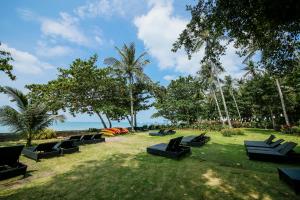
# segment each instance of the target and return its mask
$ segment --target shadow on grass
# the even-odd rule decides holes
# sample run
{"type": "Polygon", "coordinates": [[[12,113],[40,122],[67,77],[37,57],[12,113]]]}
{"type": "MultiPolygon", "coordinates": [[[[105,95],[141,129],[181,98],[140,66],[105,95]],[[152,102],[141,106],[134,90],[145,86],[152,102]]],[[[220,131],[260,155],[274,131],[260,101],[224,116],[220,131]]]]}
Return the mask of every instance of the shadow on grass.
{"type": "Polygon", "coordinates": [[[91,160],[77,166],[66,173],[54,176],[48,181],[41,183],[32,183],[26,187],[8,192],[4,199],[24,200],[29,199],[131,199],[203,199],[207,200],[214,199],[295,199],[297,198],[291,190],[284,184],[279,181],[276,170],[279,165],[270,163],[258,162],[248,160],[242,145],[223,145],[215,143],[211,143],[199,148],[193,148],[191,156],[179,161],[151,155],[143,152],[134,155],[130,154],[115,154],[104,160],[91,160]]]}

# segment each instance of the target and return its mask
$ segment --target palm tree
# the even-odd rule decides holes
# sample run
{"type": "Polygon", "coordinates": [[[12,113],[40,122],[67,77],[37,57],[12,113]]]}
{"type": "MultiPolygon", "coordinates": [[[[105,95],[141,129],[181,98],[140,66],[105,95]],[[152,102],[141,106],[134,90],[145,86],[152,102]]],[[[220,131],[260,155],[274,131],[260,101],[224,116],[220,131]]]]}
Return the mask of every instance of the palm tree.
{"type": "Polygon", "coordinates": [[[123,76],[127,81],[127,83],[129,87],[130,109],[131,119],[129,120],[130,122],[132,131],[134,131],[134,105],[133,88],[133,84],[138,81],[141,82],[151,82],[150,78],[143,72],[145,66],[151,62],[147,59],[145,59],[147,52],[144,52],[136,58],[136,51],[134,43],[131,43],[128,47],[125,43],[122,48],[123,49],[119,49],[117,46],[116,49],[120,57],[120,59],[119,60],[113,57],[106,58],[104,61],[105,64],[109,65],[123,76]]]}
{"type": "Polygon", "coordinates": [[[244,78],[249,77],[255,78],[253,77],[255,77],[263,71],[257,67],[254,63],[253,61],[248,61],[247,65],[244,69],[243,67],[243,70],[246,71],[244,75],[244,78]]]}
{"type": "Polygon", "coordinates": [[[229,127],[230,128],[232,128],[232,125],[230,119],[229,114],[226,103],[225,98],[223,92],[222,86],[221,85],[220,80],[218,76],[219,73],[224,71],[224,69],[220,66],[216,66],[216,65],[212,63],[213,67],[212,65],[212,72],[215,76],[217,81],[217,84],[219,88],[221,95],[222,99],[225,112],[227,120],[229,127]]]}
{"type": "Polygon", "coordinates": [[[239,109],[234,93],[233,82],[235,81],[231,78],[230,74],[229,76],[225,76],[225,85],[227,89],[228,90],[230,95],[231,95],[234,101],[235,106],[237,110],[238,115],[241,122],[241,117],[239,109]]]}
{"type": "Polygon", "coordinates": [[[16,109],[10,106],[2,106],[0,109],[0,124],[4,126],[9,126],[12,130],[12,131],[21,133],[26,134],[27,138],[27,146],[31,145],[32,138],[34,134],[36,134],[40,131],[51,125],[55,120],[64,121],[64,115],[54,115],[47,113],[49,111],[45,105],[41,103],[37,104],[38,103],[33,103],[20,91],[16,89],[7,86],[0,88],[2,92],[8,95],[11,99],[12,102],[16,102],[18,109],[16,109]]]}
{"type": "Polygon", "coordinates": [[[202,67],[200,71],[197,73],[200,75],[200,79],[203,86],[204,84],[204,88],[206,88],[210,90],[210,93],[212,93],[213,98],[216,104],[220,120],[221,121],[223,126],[225,125],[223,119],[223,118],[219,104],[217,99],[216,92],[215,93],[216,89],[215,81],[216,79],[213,73],[211,65],[205,63],[202,67]]]}
{"type": "MultiPolygon", "coordinates": [[[[251,75],[252,77],[256,77],[262,70],[258,69],[258,67],[254,65],[254,62],[249,59],[255,54],[255,51],[253,50],[251,50],[244,61],[243,62],[243,63],[248,62],[248,66],[243,69],[247,71],[244,76],[245,77],[251,75]]],[[[285,102],[284,101],[283,94],[281,88],[279,79],[276,76],[275,78],[275,82],[278,92],[282,108],[283,112],[283,113],[285,120],[287,126],[290,126],[290,124],[288,116],[286,110],[285,102]]]]}

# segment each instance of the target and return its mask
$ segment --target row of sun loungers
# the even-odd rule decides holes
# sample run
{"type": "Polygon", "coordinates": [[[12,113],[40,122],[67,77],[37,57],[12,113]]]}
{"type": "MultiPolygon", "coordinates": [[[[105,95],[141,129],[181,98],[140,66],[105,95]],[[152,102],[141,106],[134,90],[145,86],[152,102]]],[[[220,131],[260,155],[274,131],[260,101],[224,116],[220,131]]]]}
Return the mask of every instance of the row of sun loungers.
{"type": "Polygon", "coordinates": [[[59,142],[53,142],[43,143],[36,146],[24,148],[22,152],[24,156],[25,156],[34,160],[37,161],[42,158],[48,158],[71,153],[77,152],[79,151],[79,147],[77,146],[84,144],[92,144],[101,142],[105,142],[105,138],[102,138],[102,134],[95,134],[93,135],[84,135],[72,136],[67,140],[66,140],[59,142]]]}
{"type": "Polygon", "coordinates": [[[183,157],[191,153],[191,146],[194,147],[199,147],[203,145],[207,142],[209,141],[209,137],[204,134],[202,134],[198,136],[178,137],[170,140],[168,144],[164,143],[157,144],[149,147],[147,148],[147,152],[150,154],[161,156],[174,159],[178,159],[183,157]]]}
{"type": "Polygon", "coordinates": [[[152,136],[162,136],[171,135],[176,133],[176,131],[171,129],[167,130],[162,129],[157,132],[150,132],[149,135],[152,136]]]}
{"type": "Polygon", "coordinates": [[[80,151],[78,145],[85,144],[91,144],[105,141],[105,138],[102,138],[102,134],[93,134],[95,135],[71,136],[69,139],[58,142],[52,142],[42,143],[36,146],[28,147],[24,148],[24,145],[20,145],[7,147],[0,147],[0,180],[2,180],[16,176],[21,175],[25,175],[27,170],[27,166],[18,161],[21,153],[26,157],[37,161],[42,158],[48,158],[72,153],[80,151]]]}

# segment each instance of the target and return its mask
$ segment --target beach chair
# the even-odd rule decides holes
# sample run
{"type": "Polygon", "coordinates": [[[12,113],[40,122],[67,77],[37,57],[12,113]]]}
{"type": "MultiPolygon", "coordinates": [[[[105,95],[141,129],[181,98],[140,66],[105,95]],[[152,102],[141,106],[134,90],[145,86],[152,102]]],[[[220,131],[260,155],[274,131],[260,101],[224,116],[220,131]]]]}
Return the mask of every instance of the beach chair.
{"type": "Polygon", "coordinates": [[[94,140],[94,144],[95,143],[105,142],[105,138],[102,137],[102,134],[97,133],[99,134],[94,134],[92,138],[94,140]]]}
{"type": "Polygon", "coordinates": [[[163,136],[167,135],[165,131],[165,130],[162,129],[157,132],[150,132],[149,135],[152,136],[163,136]]]}
{"type": "Polygon", "coordinates": [[[295,191],[295,193],[299,195],[300,193],[300,169],[298,168],[277,168],[280,180],[284,181],[286,183],[295,191]]]}
{"type": "Polygon", "coordinates": [[[269,138],[268,138],[264,141],[244,141],[244,145],[247,146],[258,147],[273,148],[277,146],[285,140],[283,140],[281,139],[274,142],[275,137],[274,135],[270,135],[269,138]]]}
{"type": "Polygon", "coordinates": [[[247,150],[247,154],[250,160],[258,160],[274,162],[299,162],[300,160],[300,154],[293,151],[293,150],[297,145],[297,143],[291,142],[287,142],[281,145],[280,144],[280,148],[274,149],[265,150],[249,149],[247,150]]]}
{"type": "Polygon", "coordinates": [[[197,136],[191,135],[192,136],[187,136],[182,139],[181,144],[187,146],[198,147],[202,146],[210,140],[210,137],[206,136],[205,137],[205,133],[203,133],[197,136]]]}
{"type": "Polygon", "coordinates": [[[15,146],[5,147],[0,147],[0,180],[2,180],[21,175],[25,176],[27,169],[27,165],[23,164],[24,163],[19,162],[19,158],[23,148],[24,148],[24,145],[19,145],[15,146]]]}
{"type": "Polygon", "coordinates": [[[161,156],[174,159],[178,159],[190,153],[191,153],[191,151],[190,147],[188,147],[180,145],[181,141],[183,137],[179,137],[177,138],[171,139],[168,144],[162,143],[151,146],[147,148],[147,152],[150,154],[161,156]]]}
{"type": "Polygon", "coordinates": [[[77,152],[79,151],[79,147],[77,146],[73,140],[66,140],[62,141],[58,143],[54,146],[54,149],[57,149],[60,153],[61,155],[65,154],[69,154],[72,153],[77,152]]]}
{"type": "Polygon", "coordinates": [[[83,135],[76,135],[72,136],[69,136],[71,137],[67,140],[72,140],[73,141],[75,145],[79,145],[83,144],[81,140],[82,136],[83,135]]]}
{"type": "Polygon", "coordinates": [[[36,161],[37,161],[42,158],[48,158],[53,157],[61,155],[60,154],[59,150],[54,148],[57,143],[58,142],[49,142],[47,143],[43,143],[36,146],[28,147],[24,148],[22,152],[23,155],[27,157],[36,161]]]}

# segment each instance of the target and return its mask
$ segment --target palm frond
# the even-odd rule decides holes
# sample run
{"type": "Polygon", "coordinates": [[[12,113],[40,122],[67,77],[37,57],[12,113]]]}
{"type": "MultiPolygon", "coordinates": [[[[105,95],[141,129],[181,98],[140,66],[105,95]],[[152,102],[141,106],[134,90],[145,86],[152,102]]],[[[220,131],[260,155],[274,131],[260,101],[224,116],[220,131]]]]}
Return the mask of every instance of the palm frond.
{"type": "Polygon", "coordinates": [[[11,102],[16,102],[17,106],[22,110],[26,109],[26,108],[28,104],[28,100],[26,96],[27,95],[24,95],[21,91],[11,87],[7,86],[1,88],[1,92],[3,92],[3,93],[8,95],[11,98],[11,102]]]}
{"type": "Polygon", "coordinates": [[[0,108],[0,123],[1,125],[10,127],[13,132],[18,132],[23,130],[24,128],[24,126],[22,114],[21,114],[13,108],[9,106],[4,106],[0,108]]]}

